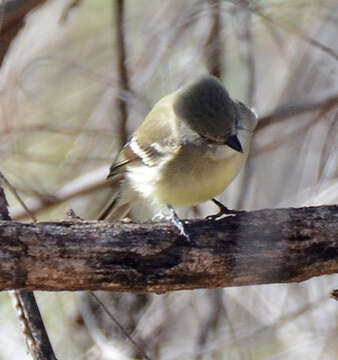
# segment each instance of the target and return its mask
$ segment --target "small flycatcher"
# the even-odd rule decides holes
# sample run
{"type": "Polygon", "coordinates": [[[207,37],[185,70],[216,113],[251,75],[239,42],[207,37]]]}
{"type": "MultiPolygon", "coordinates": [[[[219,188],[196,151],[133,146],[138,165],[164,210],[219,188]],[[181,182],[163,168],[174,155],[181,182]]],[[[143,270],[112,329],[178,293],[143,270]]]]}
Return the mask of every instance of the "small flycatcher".
{"type": "Polygon", "coordinates": [[[118,192],[99,217],[110,221],[124,218],[135,202],[143,198],[160,205],[165,205],[172,209],[176,206],[190,206],[213,198],[224,190],[236,176],[247,159],[252,135],[257,123],[257,118],[254,112],[242,103],[232,100],[227,91],[215,77],[205,76],[158,101],[144,121],[121,151],[116,162],[111,166],[108,179],[119,183],[118,192]]]}

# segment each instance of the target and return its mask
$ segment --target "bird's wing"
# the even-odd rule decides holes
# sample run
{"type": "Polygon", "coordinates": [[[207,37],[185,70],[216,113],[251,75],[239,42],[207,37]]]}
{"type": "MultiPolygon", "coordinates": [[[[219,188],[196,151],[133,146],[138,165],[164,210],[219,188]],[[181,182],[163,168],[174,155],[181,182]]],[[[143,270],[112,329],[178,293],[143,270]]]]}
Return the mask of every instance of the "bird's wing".
{"type": "Polygon", "coordinates": [[[127,164],[131,164],[136,165],[140,164],[152,167],[158,165],[165,159],[173,155],[179,150],[180,146],[178,139],[177,119],[172,107],[172,97],[176,94],[171,94],[159,101],[153,108],[131,139],[123,148],[120,153],[116,162],[111,166],[108,179],[125,172],[127,164]]]}

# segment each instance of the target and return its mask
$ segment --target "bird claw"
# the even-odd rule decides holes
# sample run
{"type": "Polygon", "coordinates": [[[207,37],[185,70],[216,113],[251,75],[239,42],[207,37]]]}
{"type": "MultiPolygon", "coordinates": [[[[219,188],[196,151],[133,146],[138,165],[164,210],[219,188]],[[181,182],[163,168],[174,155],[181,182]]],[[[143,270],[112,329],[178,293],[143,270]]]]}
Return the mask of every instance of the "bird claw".
{"type": "Polygon", "coordinates": [[[168,208],[171,214],[171,219],[174,225],[175,225],[179,232],[179,235],[183,236],[189,241],[190,241],[190,237],[189,236],[185,230],[185,227],[183,222],[179,217],[172,206],[168,204],[168,208]]]}
{"type": "Polygon", "coordinates": [[[210,221],[214,221],[218,219],[224,215],[234,215],[238,213],[238,211],[229,209],[224,205],[220,202],[214,198],[212,200],[219,209],[218,213],[214,214],[215,215],[210,215],[206,217],[206,220],[210,221]]]}

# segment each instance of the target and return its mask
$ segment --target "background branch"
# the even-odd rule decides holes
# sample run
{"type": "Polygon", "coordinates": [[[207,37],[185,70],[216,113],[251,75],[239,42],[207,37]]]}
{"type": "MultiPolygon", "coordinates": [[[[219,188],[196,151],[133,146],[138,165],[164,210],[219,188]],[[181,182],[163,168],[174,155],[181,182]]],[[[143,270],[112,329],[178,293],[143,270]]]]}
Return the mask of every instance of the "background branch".
{"type": "Polygon", "coordinates": [[[210,9],[212,16],[212,23],[209,34],[207,40],[205,50],[205,59],[207,68],[209,73],[216,77],[221,78],[223,74],[223,49],[224,45],[221,36],[222,27],[222,23],[220,7],[220,0],[208,0],[208,4],[210,5],[210,9]]]}
{"type": "Polygon", "coordinates": [[[55,360],[56,358],[53,350],[46,330],[33,292],[31,291],[14,291],[12,294],[13,301],[18,314],[19,319],[23,326],[23,332],[26,338],[28,348],[34,360],[55,360]]]}
{"type": "Polygon", "coordinates": [[[286,119],[292,117],[303,114],[307,112],[315,111],[319,111],[324,108],[330,109],[336,107],[338,104],[338,95],[334,93],[334,95],[316,99],[309,99],[302,102],[291,104],[284,104],[277,107],[274,111],[259,118],[259,122],[255,131],[255,135],[268,126],[272,124],[286,119]]]}
{"type": "Polygon", "coordinates": [[[110,290],[136,292],[163,292],[186,289],[207,288],[285,282],[298,282],[316,276],[338,272],[338,205],[292,209],[269,209],[250,212],[240,212],[236,215],[215,222],[204,220],[190,220],[185,226],[191,238],[190,242],[177,235],[175,227],[167,223],[157,223],[137,224],[121,223],[112,225],[102,222],[44,222],[33,224],[26,224],[3,221],[0,224],[0,257],[7,260],[0,263],[0,290],[12,289],[67,290],[110,290]]]}
{"type": "Polygon", "coordinates": [[[127,141],[128,137],[126,125],[127,126],[128,113],[126,101],[122,98],[121,94],[125,91],[129,91],[129,86],[128,71],[126,63],[126,49],[125,38],[124,21],[125,5],[124,0],[116,0],[118,1],[113,1],[114,5],[114,11],[116,26],[115,24],[116,42],[116,49],[118,69],[117,73],[118,77],[118,81],[119,91],[120,92],[117,105],[119,113],[119,118],[118,122],[119,126],[119,137],[122,147],[127,141]]]}
{"type": "Polygon", "coordinates": [[[47,1],[45,0],[6,0],[1,2],[0,33],[0,66],[4,58],[12,41],[16,36],[25,23],[25,18],[28,13],[35,8],[47,1]]]}

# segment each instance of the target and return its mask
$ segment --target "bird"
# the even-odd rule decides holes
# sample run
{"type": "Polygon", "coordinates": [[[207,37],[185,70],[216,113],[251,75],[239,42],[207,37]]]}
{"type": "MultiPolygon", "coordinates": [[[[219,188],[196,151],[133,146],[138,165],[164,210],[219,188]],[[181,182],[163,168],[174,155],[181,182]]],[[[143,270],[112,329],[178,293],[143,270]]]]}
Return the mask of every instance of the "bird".
{"type": "Polygon", "coordinates": [[[121,150],[115,162],[111,165],[107,180],[118,186],[115,196],[111,198],[99,216],[99,220],[115,221],[125,217],[135,203],[142,199],[161,207],[169,209],[180,232],[184,234],[184,226],[176,214],[175,208],[191,206],[212,199],[222,212],[227,208],[214,198],[224,191],[236,176],[245,163],[249,153],[251,139],[257,124],[257,116],[255,112],[240,101],[232,100],[228,92],[218,79],[210,75],[204,75],[159,100],[154,106],[145,119],[121,150]]]}

